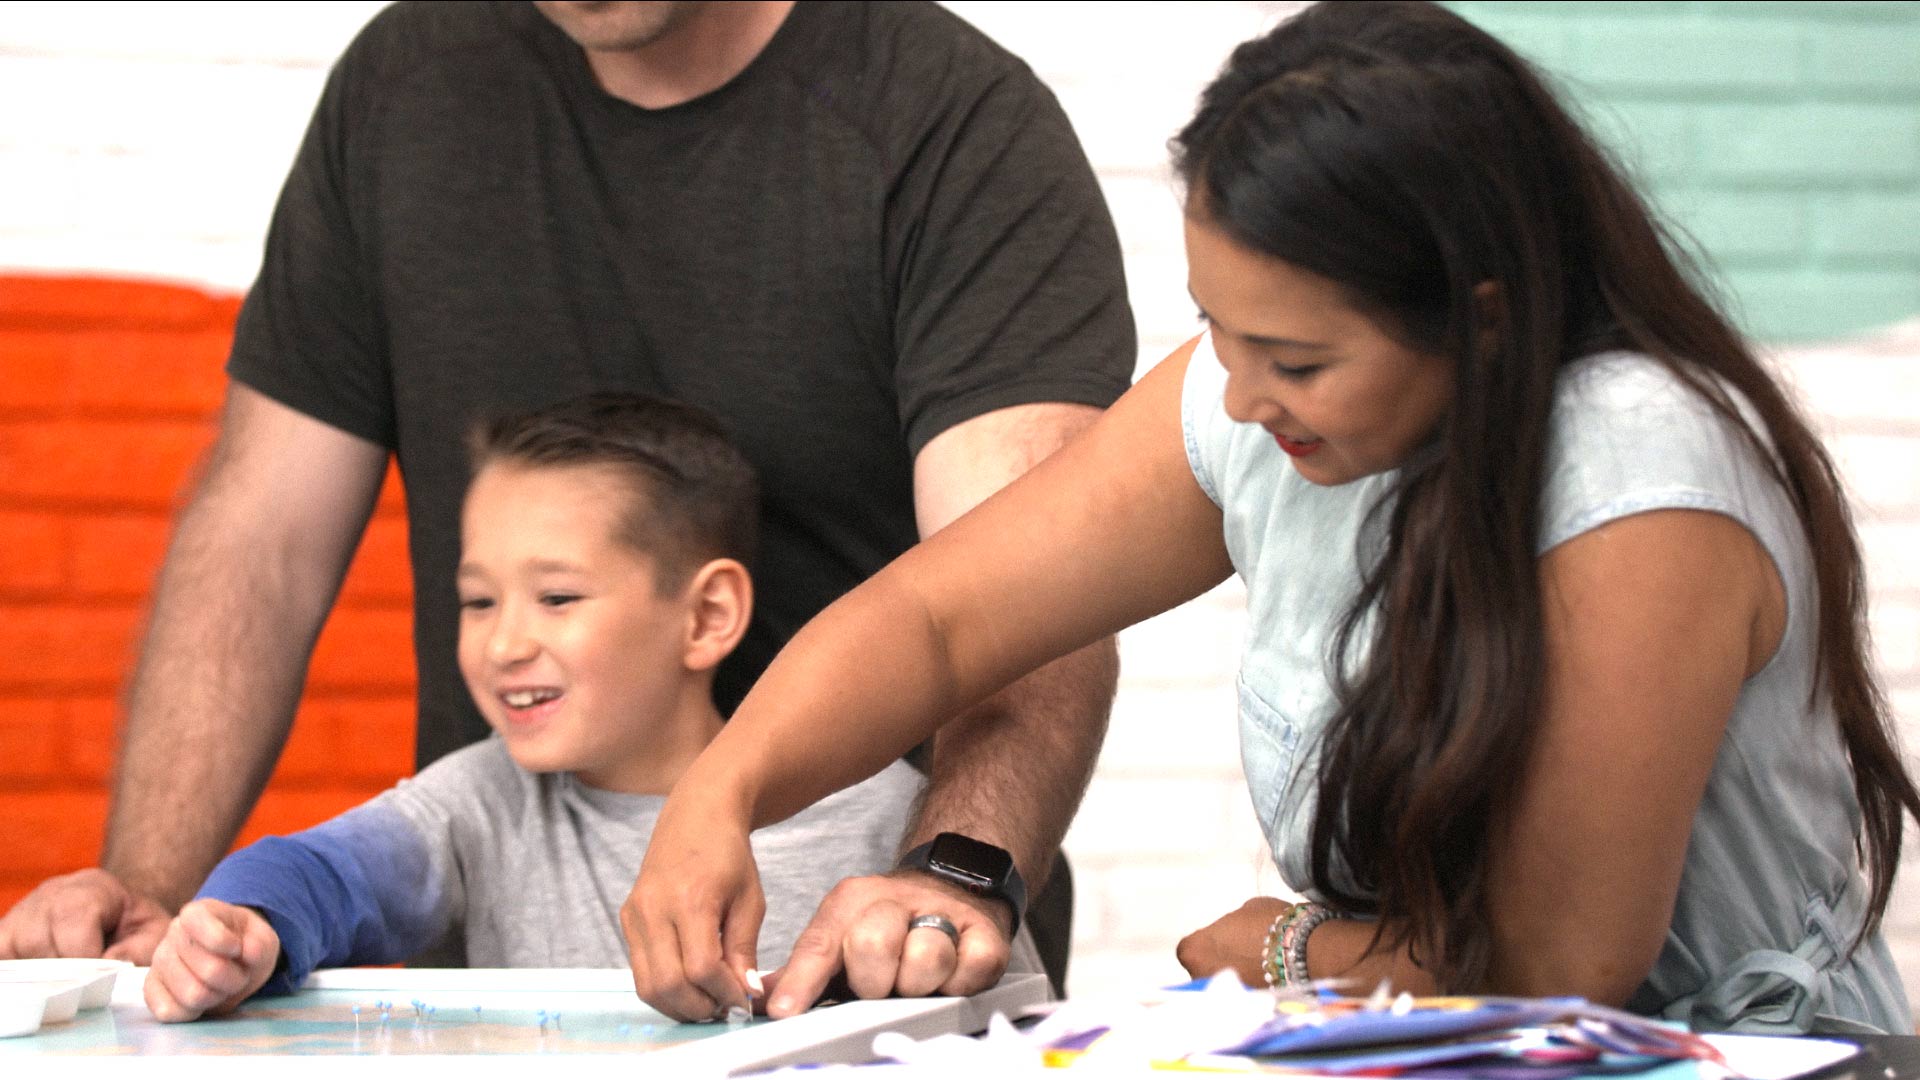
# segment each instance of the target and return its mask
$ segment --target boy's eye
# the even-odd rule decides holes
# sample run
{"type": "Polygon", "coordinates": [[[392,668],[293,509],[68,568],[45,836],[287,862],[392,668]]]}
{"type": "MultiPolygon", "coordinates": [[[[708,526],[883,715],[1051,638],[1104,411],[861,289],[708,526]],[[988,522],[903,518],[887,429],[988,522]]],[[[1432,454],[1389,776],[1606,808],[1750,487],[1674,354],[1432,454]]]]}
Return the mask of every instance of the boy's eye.
{"type": "Polygon", "coordinates": [[[481,611],[489,609],[493,606],[494,602],[490,597],[471,597],[460,600],[460,606],[463,611],[481,611]]]}
{"type": "Polygon", "coordinates": [[[550,607],[562,607],[577,601],[582,598],[577,594],[563,593],[545,593],[540,596],[539,600],[542,605],[550,607]]]}

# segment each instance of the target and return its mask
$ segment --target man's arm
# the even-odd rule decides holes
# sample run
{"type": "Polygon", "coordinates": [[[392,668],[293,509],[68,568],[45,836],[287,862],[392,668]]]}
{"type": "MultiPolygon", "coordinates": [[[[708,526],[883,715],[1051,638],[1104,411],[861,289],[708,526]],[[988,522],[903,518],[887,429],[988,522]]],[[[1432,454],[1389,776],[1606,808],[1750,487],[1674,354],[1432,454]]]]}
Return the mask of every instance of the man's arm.
{"type": "MultiPolygon", "coordinates": [[[[1053,859],[1090,778],[1104,735],[1118,677],[1117,648],[1110,638],[1039,669],[944,727],[935,739],[929,790],[905,843],[910,847],[946,831],[960,832],[1008,849],[1030,889],[1038,890],[1051,872],[1053,859]]],[[[953,427],[930,441],[914,463],[916,512],[922,537],[933,535],[1035,465],[1094,422],[1102,410],[1083,405],[1044,403],[1004,408],[953,427]]]]}
{"type": "Polygon", "coordinates": [[[97,955],[105,948],[144,964],[165,928],[164,912],[155,926],[153,903],[170,910],[184,904],[228,847],[265,784],[289,730],[312,648],[376,498],[388,458],[385,449],[308,417],[238,383],[231,385],[219,434],[189,503],[182,512],[161,571],[150,620],[131,686],[102,864],[107,873],[88,871],[43,883],[0,922],[0,955],[97,955]]]}
{"type": "MultiPolygon", "coordinates": [[[[905,842],[910,848],[946,830],[961,833],[1007,849],[1031,889],[1042,886],[1092,772],[1104,734],[1118,674],[1117,652],[1110,638],[1040,668],[949,723],[935,738],[929,789],[905,842]]],[[[831,894],[798,940],[769,1004],[770,1014],[787,1015],[809,1007],[834,973],[844,968],[850,988],[863,997],[974,993],[996,982],[1008,962],[1010,912],[917,872],[849,880],[831,894]],[[907,920],[917,914],[955,911],[955,904],[970,908],[957,949],[938,934],[908,934],[907,920]]],[[[916,513],[923,538],[937,532],[1059,448],[1099,417],[1100,409],[1075,404],[1041,403],[1004,408],[956,425],[930,441],[915,461],[916,513]]]]}

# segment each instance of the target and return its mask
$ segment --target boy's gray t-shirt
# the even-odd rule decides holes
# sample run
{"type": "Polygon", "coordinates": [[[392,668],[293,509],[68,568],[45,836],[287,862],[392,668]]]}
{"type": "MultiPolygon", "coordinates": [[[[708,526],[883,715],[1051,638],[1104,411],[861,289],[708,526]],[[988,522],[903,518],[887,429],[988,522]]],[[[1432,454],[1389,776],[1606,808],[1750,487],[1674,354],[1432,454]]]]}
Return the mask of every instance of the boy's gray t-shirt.
{"type": "MultiPolygon", "coordinates": [[[[516,766],[497,737],[454,754],[379,797],[364,810],[400,814],[421,837],[446,837],[446,843],[428,845],[463,894],[464,936],[469,964],[481,967],[618,967],[629,963],[617,916],[634,881],[666,796],[625,794],[588,787],[570,773],[532,774],[516,766]]],[[[780,965],[822,898],[842,877],[889,870],[923,780],[912,767],[896,762],[874,778],[834,795],[788,820],[753,833],[752,844],[768,906],[759,941],[759,961],[765,968],[780,965]]]]}
{"type": "MultiPolygon", "coordinates": [[[[468,963],[477,967],[625,967],[629,960],[617,914],[631,889],[665,796],[625,794],[590,788],[568,773],[532,774],[516,766],[497,736],[454,753],[357,808],[305,832],[263,840],[224,859],[199,895],[254,907],[265,913],[282,940],[286,966],[264,992],[292,989],[315,967],[403,961],[454,934],[463,943],[468,963]]],[[[751,841],[767,904],[756,959],[765,969],[780,966],[826,893],[845,877],[886,872],[892,865],[923,779],[912,767],[897,761],[874,777],[829,797],[785,821],[754,832],[751,841]]],[[[1015,946],[1010,971],[1041,970],[1024,930],[1015,946]]]]}

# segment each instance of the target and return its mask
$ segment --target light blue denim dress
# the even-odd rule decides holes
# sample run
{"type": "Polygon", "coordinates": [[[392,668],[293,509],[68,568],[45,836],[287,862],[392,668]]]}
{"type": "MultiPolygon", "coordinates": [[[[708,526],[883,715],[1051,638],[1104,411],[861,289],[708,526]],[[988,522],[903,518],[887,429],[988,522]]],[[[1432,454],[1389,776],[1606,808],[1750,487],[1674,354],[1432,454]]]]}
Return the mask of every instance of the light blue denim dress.
{"type": "MultiPolygon", "coordinates": [[[[1556,390],[1539,553],[1608,521],[1657,508],[1691,508],[1726,514],[1754,533],[1779,567],[1788,592],[1788,625],[1778,654],[1742,687],[1694,824],[1671,928],[1654,968],[1628,1006],[1704,1029],[1764,1032],[1913,1031],[1909,1008],[1886,945],[1877,933],[1849,956],[1846,949],[1862,922],[1867,887],[1852,854],[1860,815],[1831,707],[1809,708],[1815,641],[1813,572],[1796,516],[1758,457],[1702,400],[1656,362],[1631,354],[1606,354],[1570,364],[1556,390]]],[[[1260,427],[1231,422],[1221,403],[1226,379],[1207,337],[1192,357],[1183,392],[1183,428],[1190,465],[1199,484],[1223,511],[1226,545],[1248,592],[1248,627],[1238,686],[1242,755],[1251,799],[1284,880],[1311,896],[1308,853],[1317,740],[1334,707],[1328,661],[1332,631],[1358,589],[1362,519],[1392,478],[1378,475],[1330,489],[1308,483],[1260,427]]]]}

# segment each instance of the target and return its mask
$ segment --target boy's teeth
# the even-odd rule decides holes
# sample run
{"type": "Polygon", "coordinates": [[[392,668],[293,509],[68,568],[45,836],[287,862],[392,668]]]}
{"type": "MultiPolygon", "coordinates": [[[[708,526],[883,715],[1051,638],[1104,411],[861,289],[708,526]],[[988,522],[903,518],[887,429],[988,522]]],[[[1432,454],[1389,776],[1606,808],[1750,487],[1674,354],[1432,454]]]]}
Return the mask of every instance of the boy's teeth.
{"type": "Polygon", "coordinates": [[[550,700],[558,696],[558,692],[551,690],[521,690],[505,692],[502,696],[502,700],[511,707],[518,708],[524,708],[550,700]]]}

